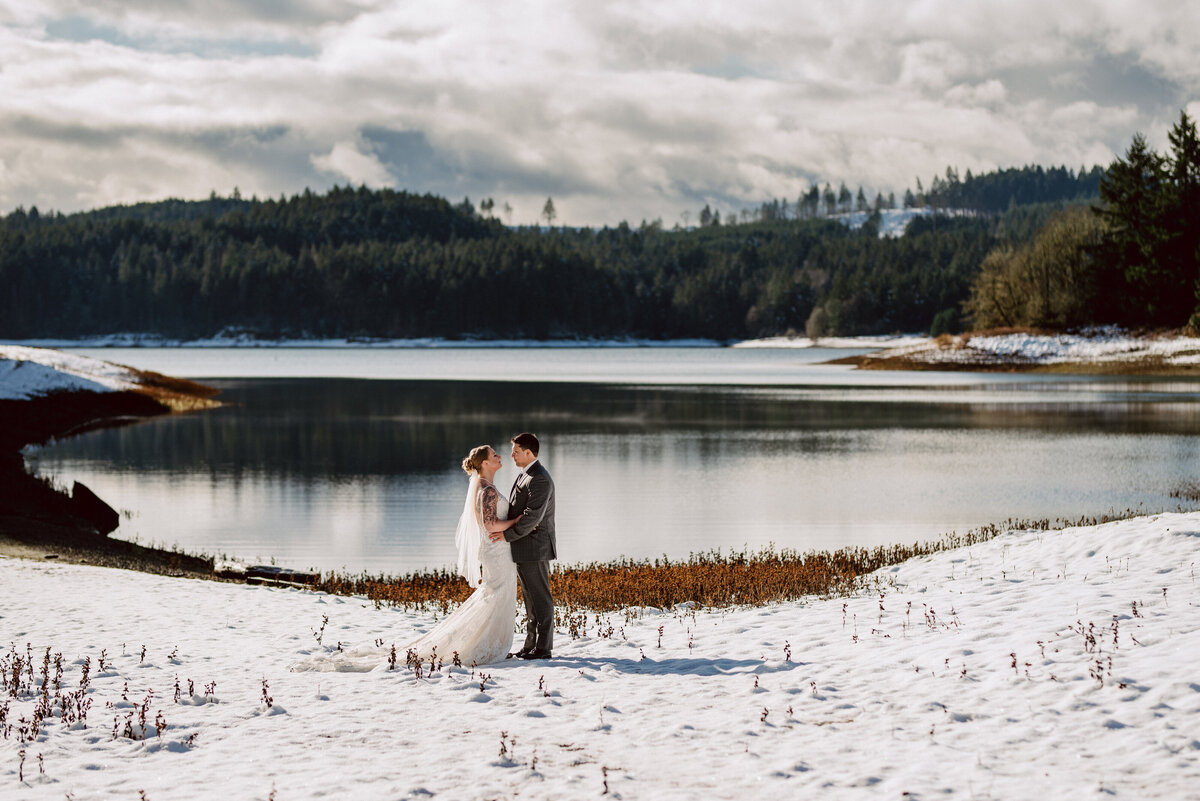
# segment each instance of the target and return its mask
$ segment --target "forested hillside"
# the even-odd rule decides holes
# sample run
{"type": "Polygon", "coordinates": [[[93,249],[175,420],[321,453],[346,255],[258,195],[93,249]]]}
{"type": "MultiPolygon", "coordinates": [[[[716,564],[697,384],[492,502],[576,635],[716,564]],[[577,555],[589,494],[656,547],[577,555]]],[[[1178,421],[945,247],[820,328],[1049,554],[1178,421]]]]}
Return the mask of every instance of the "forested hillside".
{"type": "Polygon", "coordinates": [[[685,337],[740,338],[784,333],[859,334],[953,329],[983,257],[997,244],[1026,242],[1064,200],[1078,198],[1090,180],[1063,169],[1068,180],[1051,179],[1038,167],[963,180],[938,182],[913,202],[922,203],[968,188],[1006,186],[1005,213],[961,212],[915,219],[903,237],[878,237],[877,218],[854,230],[834,219],[758,215],[758,221],[669,231],[656,224],[596,229],[508,228],[464,203],[394,191],[345,188],[270,200],[212,197],[205,201],[169,201],[110,208],[67,216],[20,209],[0,219],[0,338],[70,337],[141,331],[180,338],[209,336],[231,327],[265,336],[685,337]],[[1015,198],[1058,201],[1023,206],[1015,198]]]}
{"type": "Polygon", "coordinates": [[[1124,157],[1116,158],[1100,180],[1100,201],[1090,209],[1071,209],[1058,214],[1026,244],[1001,243],[985,257],[964,308],[973,327],[1020,326],[1060,329],[1114,323],[1128,327],[1200,329],[1200,138],[1195,121],[1183,111],[1168,133],[1169,151],[1163,155],[1154,151],[1141,133],[1135,135],[1124,157]]]}

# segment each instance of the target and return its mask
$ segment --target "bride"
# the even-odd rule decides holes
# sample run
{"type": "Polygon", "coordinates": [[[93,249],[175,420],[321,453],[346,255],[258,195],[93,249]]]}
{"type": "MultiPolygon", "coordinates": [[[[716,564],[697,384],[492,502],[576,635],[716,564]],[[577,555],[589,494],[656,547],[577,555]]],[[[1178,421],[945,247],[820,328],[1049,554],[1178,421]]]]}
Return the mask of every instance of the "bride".
{"type": "MultiPolygon", "coordinates": [[[[518,577],[508,541],[491,542],[487,533],[505,531],[521,518],[507,519],[508,503],[493,484],[493,478],[502,465],[501,457],[492,447],[484,445],[474,448],[461,465],[470,478],[466,499],[455,537],[458,554],[457,572],[476,590],[459,608],[424,635],[396,651],[426,662],[436,659],[450,665],[455,659],[464,666],[482,665],[504,660],[513,642],[518,577]]],[[[379,649],[314,657],[291,666],[293,671],[371,671],[385,666],[385,656],[379,649]]]]}

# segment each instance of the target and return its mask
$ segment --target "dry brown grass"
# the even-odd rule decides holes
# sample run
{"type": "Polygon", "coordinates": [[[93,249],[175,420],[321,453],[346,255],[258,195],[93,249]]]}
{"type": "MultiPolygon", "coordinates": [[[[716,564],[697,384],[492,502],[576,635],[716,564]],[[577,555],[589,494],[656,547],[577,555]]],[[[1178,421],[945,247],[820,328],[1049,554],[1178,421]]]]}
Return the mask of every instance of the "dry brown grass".
{"type": "Polygon", "coordinates": [[[1178,486],[1170,491],[1170,497],[1176,498],[1191,502],[1200,502],[1200,482],[1193,481],[1184,483],[1178,486]]]}
{"type": "MultiPolygon", "coordinates": [[[[620,560],[608,563],[556,566],[551,575],[551,587],[561,624],[587,612],[606,612],[641,607],[669,608],[688,602],[710,608],[766,604],[803,598],[844,596],[875,585],[880,580],[874,573],[881,568],[948,549],[984,542],[1008,531],[1097,524],[1140,514],[1129,508],[1123,512],[1069,520],[1008,520],[1004,524],[983,526],[963,534],[950,533],[935,541],[914,544],[804,552],[767,548],[757,552],[743,551],[724,554],[718,551],[690,555],[686,560],[620,560]]],[[[341,595],[363,596],[379,605],[446,613],[469,596],[472,589],[455,574],[442,569],[395,577],[325,573],[313,589],[341,595]]]]}
{"type": "Polygon", "coordinates": [[[140,370],[125,366],[136,374],[139,386],[135,391],[151,398],[174,412],[194,411],[216,407],[222,405],[214,398],[220,391],[196,382],[164,375],[156,372],[140,370]]]}

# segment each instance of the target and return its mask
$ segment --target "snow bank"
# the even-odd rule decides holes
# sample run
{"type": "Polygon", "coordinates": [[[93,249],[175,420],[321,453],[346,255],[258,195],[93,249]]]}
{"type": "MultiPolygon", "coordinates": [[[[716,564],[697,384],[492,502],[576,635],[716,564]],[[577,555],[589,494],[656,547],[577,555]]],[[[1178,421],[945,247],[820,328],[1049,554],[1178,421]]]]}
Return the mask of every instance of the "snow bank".
{"type": "Polygon", "coordinates": [[[137,375],[133,370],[98,360],[47,349],[12,345],[0,345],[0,399],[26,399],[60,391],[112,392],[133,389],[138,385],[137,375]]]}
{"type": "Polygon", "coordinates": [[[387,670],[386,653],[434,625],[432,616],[375,608],[367,601],[291,590],[189,581],[95,568],[0,559],[0,641],[33,655],[37,685],[46,652],[63,655],[62,694],[78,689],[85,660],[90,660],[86,727],[50,718],[34,742],[17,743],[19,719],[32,719],[36,697],[6,697],[8,737],[0,741],[0,795],[33,799],[121,797],[174,798],[352,798],[557,799],[608,796],[622,799],[873,798],[1095,798],[1099,793],[1139,799],[1192,797],[1200,777],[1200,684],[1200,587],[1196,580],[1200,514],[1167,514],[1089,528],[1018,533],[882,571],[882,590],[854,597],[715,612],[680,608],[629,620],[619,613],[588,622],[581,640],[560,631],[553,662],[511,661],[473,671],[445,668],[419,679],[409,670],[387,670]],[[380,647],[380,670],[366,674],[288,674],[286,665],[339,644],[380,647]]]}
{"type": "Polygon", "coordinates": [[[1041,335],[1019,333],[987,336],[969,335],[917,342],[893,347],[873,355],[882,358],[897,358],[931,364],[964,365],[1011,365],[1094,364],[1151,360],[1169,366],[1200,365],[1200,338],[1182,337],[1138,337],[1116,328],[1104,328],[1077,334],[1041,335]]]}

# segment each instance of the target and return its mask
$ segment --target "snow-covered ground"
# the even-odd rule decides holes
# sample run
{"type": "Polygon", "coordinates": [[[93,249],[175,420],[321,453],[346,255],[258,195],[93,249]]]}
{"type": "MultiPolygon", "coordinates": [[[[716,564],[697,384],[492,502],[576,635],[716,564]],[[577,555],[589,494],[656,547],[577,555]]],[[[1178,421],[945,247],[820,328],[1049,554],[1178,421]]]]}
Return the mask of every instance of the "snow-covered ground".
{"type": "Polygon", "coordinates": [[[134,389],[139,383],[137,373],[127,368],[87,357],[69,354],[49,349],[0,344],[0,399],[25,399],[59,391],[77,391],[108,392],[134,389]]]}
{"type": "Polygon", "coordinates": [[[385,654],[433,625],[433,616],[378,608],[365,601],[295,590],[208,583],[81,566],[0,559],[0,642],[13,644],[0,668],[32,653],[36,686],[47,647],[51,653],[48,693],[56,694],[55,655],[62,653],[61,695],[76,692],[87,664],[87,723],[62,724],[57,703],[34,742],[19,743],[19,727],[33,718],[37,697],[3,695],[5,739],[0,740],[0,797],[16,799],[169,798],[498,798],[561,799],[608,796],[627,799],[879,798],[1195,799],[1200,779],[1200,592],[1196,575],[1200,514],[1168,514],[1064,531],[1011,533],[982,544],[916,560],[881,572],[883,589],[853,597],[721,611],[679,609],[595,618],[578,641],[560,630],[553,662],[510,661],[475,671],[445,668],[431,675],[387,669],[385,654]],[[380,646],[380,670],[365,674],[289,673],[287,665],[338,644],[380,646]]]}
{"type": "Polygon", "coordinates": [[[985,336],[975,335],[954,336],[937,340],[924,339],[890,348],[873,356],[881,358],[897,358],[933,364],[960,365],[1033,365],[1040,364],[1133,362],[1151,360],[1171,366],[1200,365],[1200,338],[1184,337],[1139,337],[1117,328],[1105,328],[1078,334],[1040,335],[1021,333],[985,336]]]}

